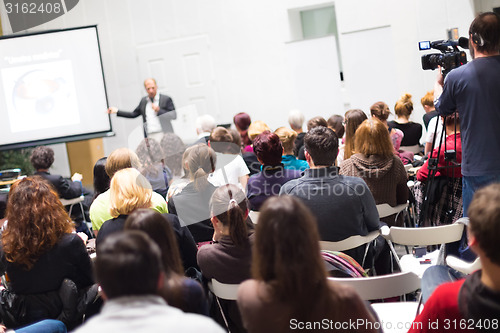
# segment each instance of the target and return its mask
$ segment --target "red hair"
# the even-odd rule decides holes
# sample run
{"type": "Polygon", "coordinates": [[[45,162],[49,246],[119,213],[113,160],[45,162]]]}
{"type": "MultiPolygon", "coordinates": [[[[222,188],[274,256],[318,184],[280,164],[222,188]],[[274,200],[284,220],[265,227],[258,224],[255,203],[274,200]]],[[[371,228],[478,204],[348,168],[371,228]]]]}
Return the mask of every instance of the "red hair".
{"type": "Polygon", "coordinates": [[[281,163],[283,151],[283,147],[278,135],[269,131],[265,131],[256,137],[253,142],[253,148],[255,153],[258,158],[264,165],[275,166],[280,165],[281,163]]]}
{"type": "Polygon", "coordinates": [[[23,266],[29,271],[41,255],[53,248],[65,233],[70,233],[73,229],[73,225],[56,192],[49,183],[39,176],[25,178],[13,184],[10,190],[6,214],[8,224],[2,236],[2,244],[6,259],[10,262],[23,266]]]}

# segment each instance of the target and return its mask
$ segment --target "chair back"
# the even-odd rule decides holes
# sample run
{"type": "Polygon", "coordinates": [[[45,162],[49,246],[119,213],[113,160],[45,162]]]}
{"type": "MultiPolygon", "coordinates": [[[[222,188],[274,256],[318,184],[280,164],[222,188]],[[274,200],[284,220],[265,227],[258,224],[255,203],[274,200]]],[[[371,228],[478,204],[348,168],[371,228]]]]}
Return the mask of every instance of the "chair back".
{"type": "Polygon", "coordinates": [[[236,300],[237,298],[237,294],[239,286],[239,284],[225,284],[220,282],[215,279],[211,279],[211,280],[208,284],[209,290],[216,296],[221,299],[230,300],[236,300]]]}
{"type": "Polygon", "coordinates": [[[403,245],[418,246],[436,245],[458,241],[461,239],[465,225],[461,223],[454,223],[454,224],[431,227],[408,228],[392,227],[390,229],[389,235],[384,235],[384,237],[394,243],[403,245]]]}
{"type": "Polygon", "coordinates": [[[466,274],[470,274],[477,270],[481,269],[482,265],[479,257],[478,257],[471,263],[465,261],[454,256],[450,256],[452,255],[446,257],[446,264],[450,267],[462,273],[466,274]]]}
{"type": "Polygon", "coordinates": [[[382,218],[393,215],[394,214],[398,214],[404,210],[408,207],[408,203],[401,204],[393,207],[386,203],[384,203],[376,206],[379,214],[379,217],[382,218]]]}
{"type": "Polygon", "coordinates": [[[347,284],[354,288],[363,300],[375,300],[404,295],[420,289],[421,282],[419,277],[414,272],[407,272],[403,273],[398,273],[373,277],[351,278],[327,278],[341,284],[347,284]]]}
{"type": "Polygon", "coordinates": [[[257,224],[258,222],[259,217],[260,213],[261,212],[257,211],[250,210],[248,215],[250,218],[253,224],[257,224]]]}
{"type": "Polygon", "coordinates": [[[422,150],[422,148],[417,144],[418,145],[408,146],[400,146],[400,150],[412,152],[412,153],[417,154],[421,152],[422,150]]]}
{"type": "Polygon", "coordinates": [[[358,235],[352,236],[343,240],[335,242],[327,241],[320,241],[320,246],[321,250],[332,251],[338,251],[340,252],[359,247],[360,246],[369,243],[375,239],[380,235],[380,229],[372,232],[365,236],[358,235]]]}
{"type": "Polygon", "coordinates": [[[63,206],[74,205],[79,203],[83,201],[84,200],[84,196],[82,194],[82,196],[71,199],[68,199],[60,198],[60,200],[63,205],[63,206]]]}

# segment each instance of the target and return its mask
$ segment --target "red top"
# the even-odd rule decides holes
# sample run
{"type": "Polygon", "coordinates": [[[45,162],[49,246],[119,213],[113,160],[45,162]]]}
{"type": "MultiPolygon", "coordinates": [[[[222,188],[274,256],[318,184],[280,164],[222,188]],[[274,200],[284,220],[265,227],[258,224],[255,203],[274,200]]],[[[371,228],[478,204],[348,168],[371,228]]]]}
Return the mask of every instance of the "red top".
{"type": "MultiPolygon", "coordinates": [[[[461,164],[462,160],[462,151],[461,136],[459,132],[455,135],[450,135],[446,137],[446,147],[448,150],[455,149],[454,144],[456,135],[456,161],[461,164]]],[[[454,167],[456,168],[438,169],[436,173],[436,177],[445,175],[449,177],[460,178],[462,177],[461,171],[461,167],[454,167]]],[[[417,173],[417,180],[421,181],[425,181],[428,177],[429,172],[428,167],[428,160],[426,160],[424,164],[417,173]]],[[[441,146],[441,153],[438,162],[438,167],[448,166],[453,165],[449,162],[445,162],[445,146],[443,143],[441,146]]],[[[438,154],[439,147],[433,150],[432,154],[432,158],[436,158],[438,154]]]]}
{"type": "Polygon", "coordinates": [[[441,285],[436,289],[426,303],[422,312],[417,316],[408,332],[408,333],[419,332],[462,332],[467,333],[476,332],[467,320],[463,318],[459,310],[458,303],[458,297],[460,289],[466,279],[463,279],[458,281],[441,285]]]}

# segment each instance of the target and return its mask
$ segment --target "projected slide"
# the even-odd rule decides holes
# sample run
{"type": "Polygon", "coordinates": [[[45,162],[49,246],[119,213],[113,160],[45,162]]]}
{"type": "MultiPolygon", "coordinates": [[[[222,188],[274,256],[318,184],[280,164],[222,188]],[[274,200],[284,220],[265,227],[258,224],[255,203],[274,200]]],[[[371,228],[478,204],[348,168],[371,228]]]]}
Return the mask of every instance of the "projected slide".
{"type": "Polygon", "coordinates": [[[2,77],[6,96],[13,96],[6,100],[9,116],[11,131],[15,133],[45,128],[44,129],[76,124],[80,122],[71,62],[67,60],[54,62],[31,66],[16,67],[2,70],[2,77]]]}
{"type": "Polygon", "coordinates": [[[0,118],[0,150],[42,144],[75,140],[108,135],[111,131],[111,122],[106,112],[107,104],[96,26],[36,34],[0,38],[0,118]]]}

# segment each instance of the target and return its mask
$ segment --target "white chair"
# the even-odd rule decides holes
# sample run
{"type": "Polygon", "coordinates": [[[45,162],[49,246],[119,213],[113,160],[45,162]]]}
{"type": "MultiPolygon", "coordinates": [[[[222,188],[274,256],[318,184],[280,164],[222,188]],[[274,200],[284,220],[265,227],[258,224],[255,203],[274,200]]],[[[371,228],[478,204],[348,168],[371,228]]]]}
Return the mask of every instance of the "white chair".
{"type": "Polygon", "coordinates": [[[61,203],[66,207],[66,206],[70,206],[68,213],[70,217],[72,212],[74,205],[78,204],[81,210],[82,217],[83,219],[82,223],[86,223],[90,231],[91,227],[91,222],[86,220],[84,208],[82,202],[84,201],[84,197],[82,194],[81,196],[76,198],[70,199],[66,199],[60,198],[61,203]]]}
{"type": "Polygon", "coordinates": [[[477,270],[481,269],[482,265],[479,257],[476,258],[474,262],[470,263],[451,255],[446,257],[446,264],[450,267],[462,273],[466,274],[470,274],[477,270]]]}
{"type": "MultiPolygon", "coordinates": [[[[349,285],[354,288],[363,300],[375,300],[404,295],[420,289],[420,278],[415,274],[411,272],[398,273],[373,277],[353,278],[327,278],[341,284],[349,285]]],[[[390,303],[372,303],[371,305],[377,314],[381,322],[384,322],[384,332],[406,332],[408,326],[414,319],[418,311],[419,306],[419,302],[392,302],[390,303]],[[397,323],[404,323],[406,328],[400,329],[397,327],[397,323]]]]}
{"type": "Polygon", "coordinates": [[[217,297],[221,299],[230,300],[236,300],[237,298],[237,294],[239,286],[239,284],[225,284],[220,282],[215,279],[211,279],[211,280],[208,284],[209,290],[217,297]]]}
{"type": "Polygon", "coordinates": [[[412,152],[412,153],[417,154],[421,152],[422,150],[422,148],[417,144],[418,145],[408,146],[400,146],[400,150],[412,152]]]}
{"type": "Polygon", "coordinates": [[[369,244],[374,240],[381,234],[381,230],[377,230],[372,232],[365,236],[357,235],[352,236],[340,241],[335,242],[329,241],[320,241],[320,249],[328,251],[338,251],[340,252],[352,249],[367,244],[363,258],[363,262],[359,264],[363,267],[369,248],[369,244]]]}
{"type": "Polygon", "coordinates": [[[398,214],[405,210],[408,205],[408,203],[401,204],[393,207],[386,203],[376,205],[378,213],[380,218],[386,217],[394,214],[398,214]]]}
{"type": "Polygon", "coordinates": [[[79,204],[82,214],[85,223],[85,217],[83,205],[82,203],[84,199],[84,196],[82,195],[79,197],[78,197],[71,199],[66,199],[60,198],[60,200],[64,207],[65,206],[70,206],[68,214],[71,216],[72,210],[74,205],[79,204]]]}
{"type": "Polygon", "coordinates": [[[391,227],[388,233],[385,228],[381,233],[388,242],[392,253],[399,267],[401,268],[400,260],[394,248],[393,243],[409,246],[422,246],[437,245],[455,242],[460,240],[462,236],[464,228],[464,223],[452,223],[454,224],[431,227],[409,228],[391,227]]]}
{"type": "Polygon", "coordinates": [[[238,289],[240,285],[238,284],[225,284],[220,282],[215,279],[211,279],[208,283],[209,290],[213,293],[215,297],[221,314],[227,329],[229,333],[230,333],[229,325],[225,314],[220,302],[220,299],[233,301],[237,301],[237,295],[238,289]]]}
{"type": "Polygon", "coordinates": [[[395,222],[400,214],[403,213],[405,218],[407,218],[410,222],[410,218],[407,211],[408,203],[401,204],[393,207],[386,203],[376,205],[379,214],[379,218],[382,218],[396,214],[395,218],[395,222]]]}
{"type": "Polygon", "coordinates": [[[258,222],[259,217],[260,213],[261,212],[257,211],[250,210],[248,216],[250,217],[253,224],[257,224],[258,222]]]}

